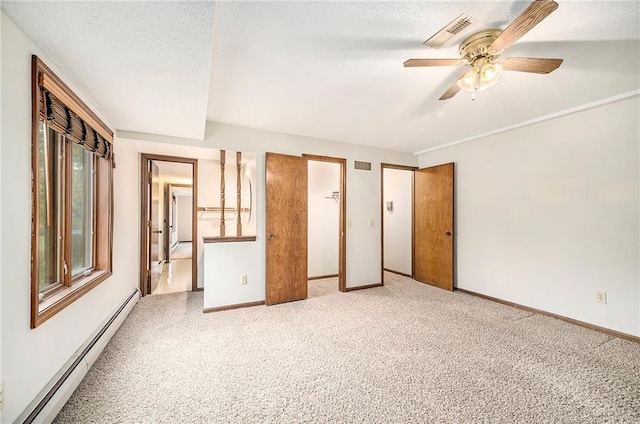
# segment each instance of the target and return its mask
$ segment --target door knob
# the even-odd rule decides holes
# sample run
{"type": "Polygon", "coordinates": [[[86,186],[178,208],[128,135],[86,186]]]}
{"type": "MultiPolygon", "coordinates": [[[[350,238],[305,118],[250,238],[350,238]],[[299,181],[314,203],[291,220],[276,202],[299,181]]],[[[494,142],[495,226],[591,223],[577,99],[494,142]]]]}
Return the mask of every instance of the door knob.
{"type": "Polygon", "coordinates": [[[275,235],[274,234],[269,232],[267,235],[267,239],[270,240],[271,240],[275,239],[275,235]]]}
{"type": "Polygon", "coordinates": [[[453,234],[452,232],[448,231],[444,233],[446,234],[444,235],[448,236],[452,236],[453,234]]]}

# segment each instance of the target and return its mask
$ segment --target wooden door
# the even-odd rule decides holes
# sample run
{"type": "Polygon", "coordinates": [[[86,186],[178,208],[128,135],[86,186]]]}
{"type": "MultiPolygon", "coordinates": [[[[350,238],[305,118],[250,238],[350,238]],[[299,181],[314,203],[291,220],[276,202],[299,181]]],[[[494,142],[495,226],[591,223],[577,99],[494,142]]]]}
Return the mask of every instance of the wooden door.
{"type": "Polygon", "coordinates": [[[266,305],[272,305],[307,298],[307,204],[308,198],[307,175],[307,158],[267,153],[266,158],[266,305]]]}
{"type": "Polygon", "coordinates": [[[446,290],[453,291],[453,251],[454,229],[453,225],[454,209],[454,163],[450,163],[422,169],[415,171],[414,248],[414,279],[446,290]]]}
{"type": "Polygon", "coordinates": [[[148,294],[151,294],[158,284],[161,271],[159,253],[159,239],[161,232],[159,215],[160,209],[160,190],[159,167],[151,161],[150,166],[150,178],[149,182],[150,188],[150,215],[149,220],[150,224],[149,233],[150,241],[149,246],[150,286],[148,294]]]}

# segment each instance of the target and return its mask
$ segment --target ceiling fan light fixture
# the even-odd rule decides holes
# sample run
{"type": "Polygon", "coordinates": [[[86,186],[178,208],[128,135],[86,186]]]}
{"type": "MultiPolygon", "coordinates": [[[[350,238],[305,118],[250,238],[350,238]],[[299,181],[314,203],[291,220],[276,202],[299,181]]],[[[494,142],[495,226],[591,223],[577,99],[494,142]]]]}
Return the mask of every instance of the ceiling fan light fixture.
{"type": "Polygon", "coordinates": [[[478,73],[474,70],[468,72],[464,75],[457,81],[457,85],[463,90],[470,92],[474,92],[477,88],[478,78],[478,73]]]}
{"type": "Polygon", "coordinates": [[[486,61],[488,62],[474,64],[474,69],[463,75],[457,82],[458,87],[465,91],[470,92],[482,91],[495,85],[499,80],[502,74],[503,66],[497,63],[493,63],[486,61]]]}
{"type": "Polygon", "coordinates": [[[486,63],[481,67],[479,72],[480,78],[480,83],[483,85],[487,85],[489,86],[495,84],[501,76],[503,68],[501,64],[495,63],[486,63]]]}

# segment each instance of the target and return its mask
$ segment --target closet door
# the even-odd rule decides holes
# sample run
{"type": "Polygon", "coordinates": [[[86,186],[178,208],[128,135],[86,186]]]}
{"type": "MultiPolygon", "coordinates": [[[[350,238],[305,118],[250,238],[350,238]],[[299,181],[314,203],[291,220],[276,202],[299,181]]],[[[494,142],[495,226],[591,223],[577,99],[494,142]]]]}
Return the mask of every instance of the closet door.
{"type": "Polygon", "coordinates": [[[421,169],[415,171],[415,197],[414,256],[414,279],[453,292],[453,284],[454,210],[454,163],[447,163],[442,165],[421,169]]]}
{"type": "Polygon", "coordinates": [[[266,153],[266,304],[271,305],[298,300],[307,299],[307,248],[307,207],[308,201],[307,174],[307,159],[302,157],[266,153]]]}

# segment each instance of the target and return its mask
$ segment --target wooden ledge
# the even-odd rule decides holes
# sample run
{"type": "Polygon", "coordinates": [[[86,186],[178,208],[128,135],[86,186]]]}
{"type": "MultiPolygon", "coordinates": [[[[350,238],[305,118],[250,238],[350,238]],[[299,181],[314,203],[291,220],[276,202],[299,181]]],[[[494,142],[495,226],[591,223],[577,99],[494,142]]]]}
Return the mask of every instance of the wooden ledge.
{"type": "Polygon", "coordinates": [[[241,242],[249,242],[256,241],[256,236],[231,236],[227,237],[203,237],[203,243],[220,243],[241,242]]]}

